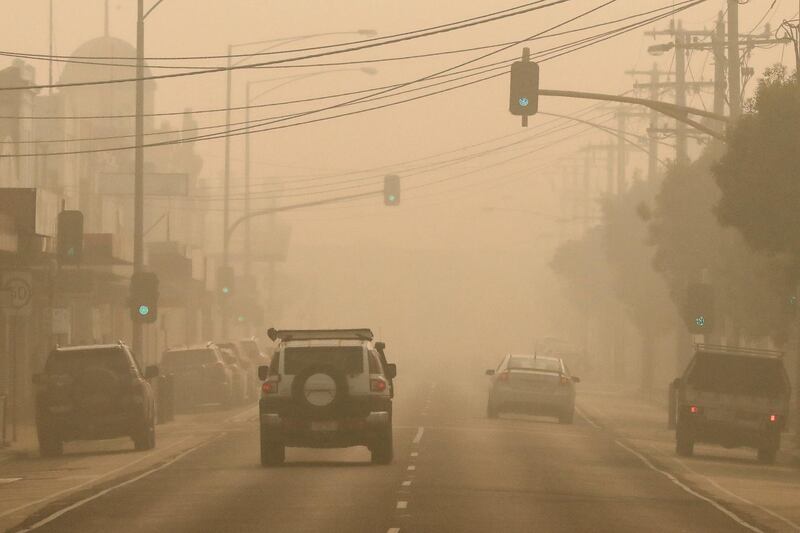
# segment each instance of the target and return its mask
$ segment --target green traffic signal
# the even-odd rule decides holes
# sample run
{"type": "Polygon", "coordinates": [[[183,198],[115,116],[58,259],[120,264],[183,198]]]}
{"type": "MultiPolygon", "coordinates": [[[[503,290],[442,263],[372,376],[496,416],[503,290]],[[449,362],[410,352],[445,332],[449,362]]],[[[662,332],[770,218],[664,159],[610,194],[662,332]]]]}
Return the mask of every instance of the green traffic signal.
{"type": "Polygon", "coordinates": [[[150,309],[149,306],[145,305],[140,305],[138,309],[139,314],[144,317],[145,316],[146,316],[150,313],[150,309]]]}

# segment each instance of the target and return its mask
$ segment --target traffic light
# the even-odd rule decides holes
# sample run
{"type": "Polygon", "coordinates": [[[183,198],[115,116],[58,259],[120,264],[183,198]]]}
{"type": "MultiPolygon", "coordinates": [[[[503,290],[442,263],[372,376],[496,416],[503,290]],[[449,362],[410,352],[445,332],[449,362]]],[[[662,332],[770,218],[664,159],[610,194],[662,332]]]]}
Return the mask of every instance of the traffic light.
{"type": "Polygon", "coordinates": [[[537,114],[538,108],[539,76],[539,68],[538,64],[529,60],[529,50],[525,48],[523,54],[523,60],[515,62],[511,65],[510,86],[510,95],[509,110],[512,115],[525,117],[537,114]]]}
{"type": "Polygon", "coordinates": [[[384,203],[388,206],[394,206],[399,205],[401,188],[400,183],[400,177],[396,175],[387,175],[384,179],[384,203]]]}
{"type": "Polygon", "coordinates": [[[83,250],[83,224],[84,220],[82,212],[77,210],[65,210],[58,213],[57,222],[57,241],[56,245],[58,262],[63,265],[68,264],[80,264],[83,250]]]}
{"type": "Polygon", "coordinates": [[[217,290],[220,297],[226,298],[232,296],[234,291],[234,286],[235,276],[233,268],[229,266],[223,266],[218,268],[217,273],[217,290]]]}
{"type": "Polygon", "coordinates": [[[690,332],[696,334],[706,334],[712,331],[714,326],[715,304],[713,286],[707,283],[690,283],[687,288],[687,315],[686,313],[687,324],[690,332]]]}
{"type": "Polygon", "coordinates": [[[132,320],[136,322],[151,323],[156,322],[158,313],[159,283],[157,275],[151,272],[138,272],[133,274],[130,287],[129,304],[131,316],[132,320]]]}

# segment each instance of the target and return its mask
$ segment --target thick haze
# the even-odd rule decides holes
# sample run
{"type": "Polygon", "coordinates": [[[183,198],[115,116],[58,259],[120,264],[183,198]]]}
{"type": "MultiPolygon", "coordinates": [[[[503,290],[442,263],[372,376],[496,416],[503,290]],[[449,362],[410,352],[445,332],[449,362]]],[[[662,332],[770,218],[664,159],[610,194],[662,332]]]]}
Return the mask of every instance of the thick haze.
{"type": "MultiPolygon", "coordinates": [[[[531,148],[560,139],[567,139],[526,157],[486,169],[482,168],[521,152],[516,148],[405,179],[402,206],[383,208],[379,198],[282,215],[293,226],[289,260],[280,267],[282,283],[277,296],[284,300],[283,326],[371,326],[397,345],[401,361],[420,349],[420,340],[432,342],[418,356],[428,356],[447,346],[493,361],[505,350],[529,350],[535,337],[559,333],[553,316],[554,280],[548,268],[554,246],[578,229],[573,221],[565,228],[536,213],[561,216],[557,193],[566,176],[561,158],[571,157],[582,144],[608,142],[608,135],[582,127],[576,127],[532,141],[531,148]]],[[[313,182],[298,182],[320,174],[338,182],[335,173],[377,167],[374,179],[356,183],[376,190],[393,164],[438,154],[510,134],[536,136],[553,117],[534,116],[529,133],[522,133],[518,120],[507,113],[507,76],[392,108],[322,123],[253,135],[254,189],[274,191],[277,178],[288,189],[313,182]]],[[[164,0],[147,20],[145,56],[224,55],[229,44],[327,32],[373,29],[383,36],[451,22],[513,7],[514,1],[433,2],[418,0],[379,3],[372,0],[267,2],[261,1],[164,0]]],[[[650,69],[655,59],[664,70],[671,67],[674,56],[649,57],[646,47],[669,39],[646,37],[641,29],[542,64],[541,87],[613,93],[628,91],[634,80],[625,69],[650,69]]],[[[421,54],[519,40],[574,17],[600,2],[580,0],[500,21],[409,42],[311,61],[320,63],[421,54]]],[[[353,70],[317,76],[282,87],[259,100],[259,104],[376,87],[418,78],[483,55],[484,50],[431,58],[375,63],[376,76],[353,70]]],[[[48,53],[47,0],[4,1],[3,50],[48,53]]],[[[104,33],[104,0],[55,0],[55,54],[71,54],[81,43],[104,33]]],[[[224,107],[224,73],[158,81],[155,108],[158,112],[224,107]]],[[[757,0],[741,5],[740,24],[742,33],[795,16],[796,2],[757,0]]],[[[566,27],[581,27],[668,5],[664,0],[622,0],[566,27]]],[[[110,0],[109,34],[134,42],[136,1],[110,0]]],[[[235,71],[233,105],[244,105],[244,81],[320,71],[316,67],[235,71]]],[[[725,1],[712,0],[679,15],[686,29],[711,28],[725,1]]],[[[208,186],[218,186],[223,167],[223,141],[199,143],[208,186]]],[[[770,63],[794,61],[790,45],[755,52],[750,63],[758,75],[770,63]]],[[[539,111],[569,114],[594,104],[588,102],[542,98],[539,111]]],[[[707,53],[696,52],[690,60],[690,79],[712,79],[713,61],[707,53]]],[[[243,170],[243,140],[235,136],[232,142],[234,187],[238,187],[243,170]]],[[[253,119],[322,106],[314,102],[291,107],[255,109],[253,119]]],[[[362,38],[346,35],[307,40],[289,46],[294,48],[362,38]]],[[[323,197],[301,188],[279,200],[286,204],[323,197]]],[[[575,39],[569,35],[531,42],[532,52],[575,39]]],[[[689,106],[712,108],[712,92],[690,95],[689,106]]],[[[646,160],[633,154],[627,173],[646,173],[646,160]]],[[[223,114],[198,115],[200,126],[220,124],[223,114]]],[[[520,53],[521,44],[480,63],[507,59],[520,53]]],[[[47,63],[38,62],[37,81],[47,83],[47,63]]],[[[601,156],[596,166],[596,180],[603,183],[605,166],[601,156]]],[[[594,116],[614,128],[614,117],[595,112],[594,116]]],[[[268,205],[261,191],[253,205],[268,205]]],[[[482,145],[446,157],[481,151],[482,145]]],[[[63,66],[54,64],[55,81],[63,66]]],[[[202,65],[223,65],[218,58],[202,65]]],[[[645,123],[637,123],[636,132],[644,132],[645,123]]],[[[359,68],[335,65],[331,70],[359,68]]],[[[674,157],[665,147],[661,157],[674,157]]],[[[244,46],[235,52],[258,51],[244,46]]]]}

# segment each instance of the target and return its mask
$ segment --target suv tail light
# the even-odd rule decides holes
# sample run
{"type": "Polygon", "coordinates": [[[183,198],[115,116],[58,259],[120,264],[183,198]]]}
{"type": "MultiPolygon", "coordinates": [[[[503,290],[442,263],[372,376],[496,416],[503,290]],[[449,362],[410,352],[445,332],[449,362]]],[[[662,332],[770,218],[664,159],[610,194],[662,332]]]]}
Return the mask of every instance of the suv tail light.
{"type": "Polygon", "coordinates": [[[777,422],[778,418],[779,417],[775,414],[771,414],[769,417],[769,421],[773,423],[777,422]]]}
{"type": "Polygon", "coordinates": [[[570,379],[567,377],[563,375],[561,375],[560,378],[560,385],[567,385],[570,383],[570,379]]]}
{"type": "Polygon", "coordinates": [[[498,374],[497,375],[497,380],[504,383],[509,381],[510,374],[509,371],[505,371],[498,374]]]}
{"type": "Polygon", "coordinates": [[[386,381],[382,378],[371,378],[370,381],[370,388],[371,392],[384,392],[387,387],[386,381]]]}
{"type": "Polygon", "coordinates": [[[277,382],[269,381],[265,381],[267,382],[262,383],[262,395],[274,394],[278,393],[278,388],[279,386],[277,382]]]}
{"type": "Polygon", "coordinates": [[[689,413],[692,414],[699,414],[701,413],[701,409],[697,406],[695,405],[691,405],[689,408],[689,413]]]}

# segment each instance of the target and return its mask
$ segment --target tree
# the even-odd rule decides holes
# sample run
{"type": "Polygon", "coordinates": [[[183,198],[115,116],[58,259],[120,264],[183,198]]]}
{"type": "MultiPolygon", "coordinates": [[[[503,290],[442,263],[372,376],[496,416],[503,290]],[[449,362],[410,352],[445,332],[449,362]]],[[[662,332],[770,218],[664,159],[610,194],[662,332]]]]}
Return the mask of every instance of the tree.
{"type": "Polygon", "coordinates": [[[772,252],[788,252],[800,261],[800,158],[800,88],[797,82],[797,75],[791,78],[787,76],[785,67],[779,65],[766,70],[754,97],[748,104],[748,113],[740,119],[729,136],[728,149],[712,170],[722,194],[716,209],[716,216],[723,225],[736,228],[754,249],[772,252]]]}

